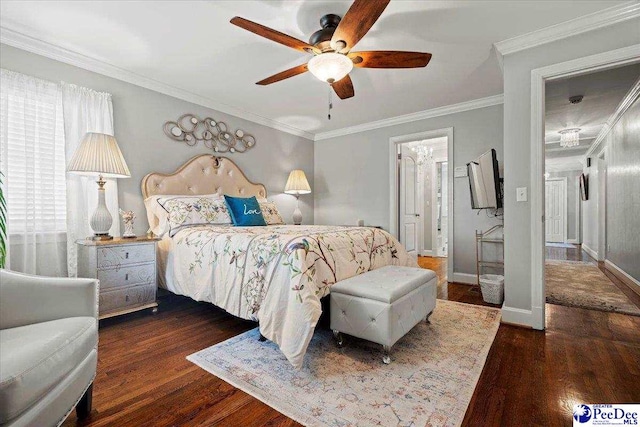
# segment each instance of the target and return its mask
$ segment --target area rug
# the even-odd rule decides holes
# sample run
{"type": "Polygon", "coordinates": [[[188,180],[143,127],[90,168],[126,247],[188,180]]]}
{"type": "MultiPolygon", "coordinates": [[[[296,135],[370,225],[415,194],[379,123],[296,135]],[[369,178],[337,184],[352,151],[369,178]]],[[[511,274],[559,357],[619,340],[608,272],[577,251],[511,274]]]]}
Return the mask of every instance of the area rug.
{"type": "Polygon", "coordinates": [[[596,265],[588,262],[552,260],[546,260],[545,276],[546,280],[546,299],[547,303],[611,312],[615,312],[640,316],[640,309],[620,290],[608,279],[596,265]]]}
{"type": "Polygon", "coordinates": [[[570,248],[574,249],[578,247],[577,246],[573,244],[563,243],[559,243],[547,242],[544,244],[548,247],[566,248],[570,248]]]}
{"type": "Polygon", "coordinates": [[[309,426],[459,426],[462,421],[499,326],[501,312],[497,309],[439,300],[429,323],[420,323],[394,346],[391,365],[383,365],[381,346],[347,337],[344,349],[337,348],[329,330],[317,330],[309,346],[302,370],[295,370],[273,343],[258,341],[259,333],[257,328],[191,355],[187,359],[300,423],[309,426]]]}

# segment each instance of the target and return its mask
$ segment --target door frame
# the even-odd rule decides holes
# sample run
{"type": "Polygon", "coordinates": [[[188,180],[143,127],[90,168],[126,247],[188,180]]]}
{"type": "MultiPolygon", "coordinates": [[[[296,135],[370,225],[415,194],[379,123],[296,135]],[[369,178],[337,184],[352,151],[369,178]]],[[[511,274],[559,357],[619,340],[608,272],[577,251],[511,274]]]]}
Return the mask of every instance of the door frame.
{"type": "MultiPolygon", "coordinates": [[[[563,243],[567,243],[568,229],[568,181],[567,177],[551,177],[545,180],[545,187],[547,182],[552,181],[558,181],[563,182],[564,194],[564,200],[563,211],[562,215],[564,219],[563,234],[563,243]]],[[[546,222],[545,223],[545,242],[546,240],[546,222]]],[[[546,199],[545,201],[545,209],[546,207],[546,199]]],[[[546,214],[544,219],[546,220],[546,214]]]]}
{"type": "Polygon", "coordinates": [[[545,253],[544,206],[544,183],[545,161],[544,146],[545,124],[545,81],[554,79],[575,76],[640,62],[640,43],[631,46],[531,70],[531,96],[530,137],[531,169],[530,173],[531,193],[530,213],[531,217],[531,299],[532,303],[530,324],[535,329],[545,329],[545,290],[544,265],[545,253]]]}
{"type": "Polygon", "coordinates": [[[454,207],[453,199],[454,195],[454,152],[453,148],[454,142],[454,136],[453,127],[450,127],[404,135],[396,136],[389,138],[389,178],[390,192],[389,233],[399,239],[399,193],[398,189],[399,183],[400,162],[398,161],[399,145],[403,143],[426,139],[431,139],[441,137],[447,137],[448,184],[448,211],[449,215],[448,228],[448,242],[447,277],[447,281],[453,281],[454,273],[454,207]]]}

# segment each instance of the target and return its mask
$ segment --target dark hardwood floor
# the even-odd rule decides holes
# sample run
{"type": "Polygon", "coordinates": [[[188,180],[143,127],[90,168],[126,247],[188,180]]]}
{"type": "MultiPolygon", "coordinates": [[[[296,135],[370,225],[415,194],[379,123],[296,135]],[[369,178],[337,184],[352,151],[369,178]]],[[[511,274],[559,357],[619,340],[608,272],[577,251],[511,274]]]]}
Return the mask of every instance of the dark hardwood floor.
{"type": "Polygon", "coordinates": [[[565,248],[549,246],[545,246],[545,255],[546,259],[557,260],[579,261],[590,262],[597,264],[597,261],[595,260],[582,249],[581,245],[576,245],[571,248],[565,248]]]}
{"type": "MultiPolygon", "coordinates": [[[[159,314],[143,312],[101,322],[98,370],[94,388],[94,408],[87,422],[79,423],[73,413],[63,425],[120,426],[289,426],[298,424],[264,404],[187,361],[185,356],[253,328],[256,324],[240,320],[207,303],[198,303],[183,297],[170,296],[161,298],[159,314]]],[[[573,403],[624,402],[640,402],[640,317],[547,305],[547,330],[543,332],[501,324],[464,419],[464,426],[570,426],[573,403]]],[[[442,282],[439,287],[439,297],[474,304],[484,304],[476,287],[442,282]]],[[[441,259],[421,260],[422,265],[429,263],[441,274],[446,270],[441,259]]]]}

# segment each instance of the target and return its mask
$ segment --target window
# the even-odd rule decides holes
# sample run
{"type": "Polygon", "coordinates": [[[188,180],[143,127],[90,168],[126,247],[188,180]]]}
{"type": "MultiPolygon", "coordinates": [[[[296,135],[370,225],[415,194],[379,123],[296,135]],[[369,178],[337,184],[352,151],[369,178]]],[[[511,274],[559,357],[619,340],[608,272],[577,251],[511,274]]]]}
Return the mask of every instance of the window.
{"type": "Polygon", "coordinates": [[[5,175],[4,188],[8,211],[8,231],[9,235],[34,233],[38,234],[66,232],[66,206],[65,151],[62,99],[59,87],[54,83],[1,69],[0,100],[0,168],[5,175]]]}

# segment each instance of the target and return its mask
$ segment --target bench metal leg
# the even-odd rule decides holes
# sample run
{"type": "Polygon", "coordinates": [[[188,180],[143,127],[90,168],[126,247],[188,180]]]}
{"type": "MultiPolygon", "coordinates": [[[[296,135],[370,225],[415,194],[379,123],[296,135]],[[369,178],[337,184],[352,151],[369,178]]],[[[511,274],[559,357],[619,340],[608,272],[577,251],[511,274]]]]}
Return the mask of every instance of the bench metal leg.
{"type": "Polygon", "coordinates": [[[337,345],[339,348],[342,348],[344,344],[344,339],[342,333],[337,330],[333,330],[333,334],[337,345]]]}
{"type": "Polygon", "coordinates": [[[425,322],[428,324],[432,323],[430,322],[430,318],[433,312],[433,311],[428,314],[427,315],[425,318],[425,322]]]}
{"type": "Polygon", "coordinates": [[[76,406],[76,412],[78,420],[83,420],[87,418],[91,412],[92,408],[92,398],[93,382],[85,392],[85,393],[80,400],[76,406]]]}
{"type": "Polygon", "coordinates": [[[382,359],[384,364],[388,364],[387,365],[391,363],[391,346],[388,346],[384,345],[383,348],[384,353],[382,359]]]}

